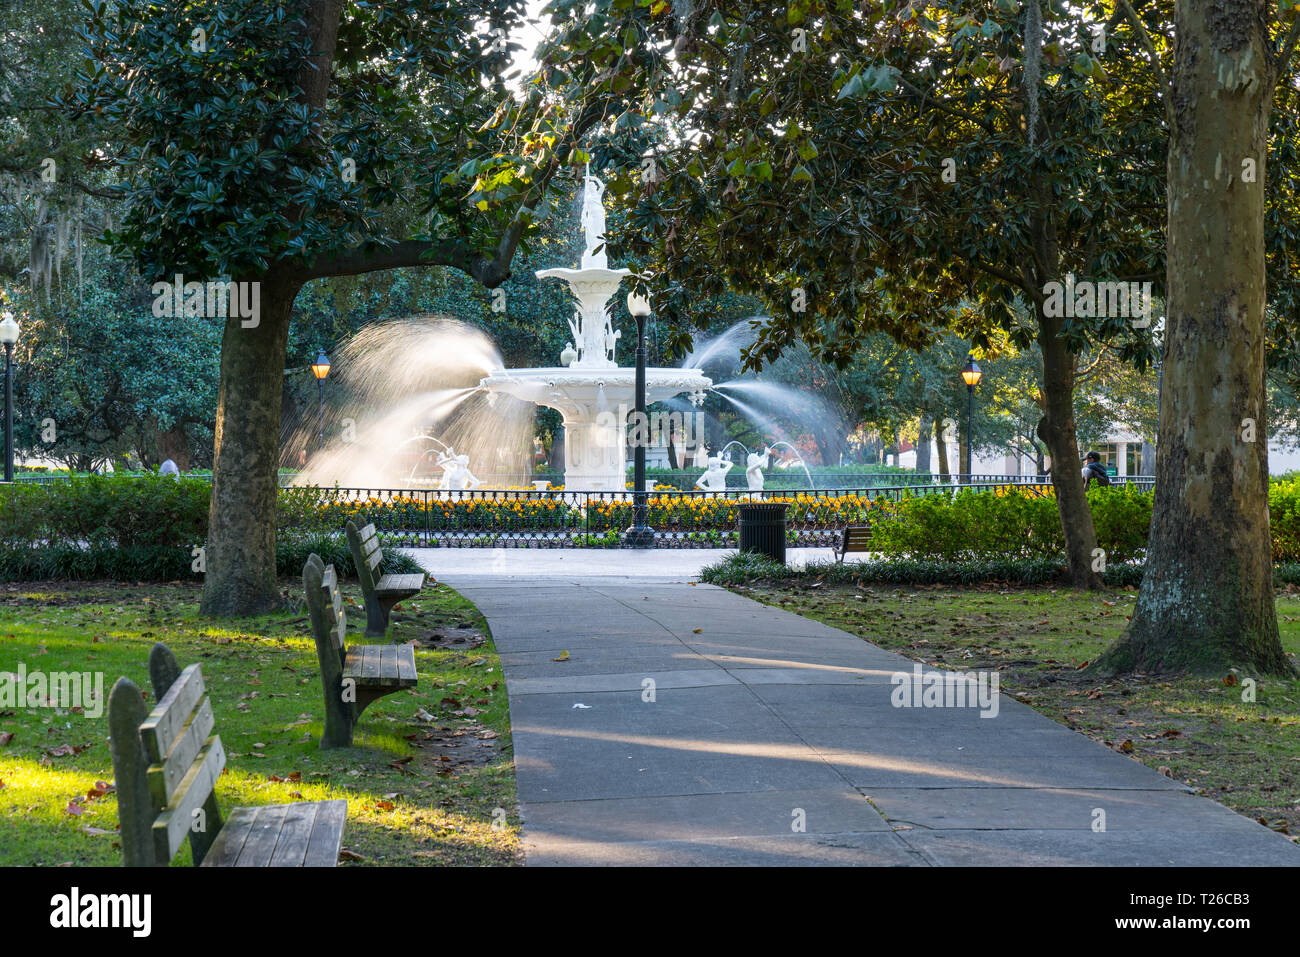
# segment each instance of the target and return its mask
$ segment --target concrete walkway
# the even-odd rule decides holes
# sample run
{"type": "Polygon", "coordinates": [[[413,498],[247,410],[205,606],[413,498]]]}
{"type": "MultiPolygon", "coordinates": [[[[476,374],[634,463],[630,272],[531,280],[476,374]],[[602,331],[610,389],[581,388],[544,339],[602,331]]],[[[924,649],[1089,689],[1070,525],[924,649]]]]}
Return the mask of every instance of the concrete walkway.
{"type": "MultiPolygon", "coordinates": [[[[1002,695],[996,717],[982,718],[977,707],[904,708],[891,705],[892,673],[913,671],[913,662],[828,626],[707,586],[659,578],[573,577],[550,579],[452,573],[436,559],[427,564],[485,613],[502,658],[509,695],[528,864],[649,865],[1298,865],[1300,846],[1002,695]]],[[[602,556],[612,568],[619,553],[602,556]]]]}
{"type": "MultiPolygon", "coordinates": [[[[516,578],[556,578],[579,579],[616,577],[641,579],[656,578],[679,580],[697,577],[703,567],[736,553],[736,549],[662,549],[632,550],[585,548],[519,548],[443,547],[439,548],[402,548],[434,574],[454,570],[458,576],[485,576],[516,578]]],[[[810,560],[833,561],[833,550],[827,548],[791,548],[787,550],[787,564],[800,569],[810,560]]]]}

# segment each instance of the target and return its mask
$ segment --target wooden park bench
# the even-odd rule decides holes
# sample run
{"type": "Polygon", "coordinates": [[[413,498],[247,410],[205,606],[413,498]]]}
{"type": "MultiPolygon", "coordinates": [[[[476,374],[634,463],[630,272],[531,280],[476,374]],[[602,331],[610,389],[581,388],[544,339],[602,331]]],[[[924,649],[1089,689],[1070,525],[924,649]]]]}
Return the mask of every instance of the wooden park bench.
{"type": "Polygon", "coordinates": [[[424,587],[425,577],[424,573],[401,574],[388,574],[378,578],[376,572],[383,558],[374,524],[366,524],[359,532],[352,521],[347,521],[347,535],[354,563],[362,589],[367,616],[366,637],[374,638],[386,636],[391,610],[397,603],[418,593],[424,587]]]}
{"type": "Polygon", "coordinates": [[[836,562],[842,563],[846,554],[850,552],[866,552],[871,550],[870,545],[871,536],[869,526],[848,526],[843,529],[840,540],[832,546],[836,562]]]}
{"type": "Polygon", "coordinates": [[[168,866],[188,835],[194,864],[206,867],[247,866],[336,866],[348,807],[345,799],[237,808],[224,821],[213,788],[225,765],[225,753],[219,736],[213,733],[214,717],[198,663],[181,670],[172,652],[160,642],[152,648],[148,667],[157,706],[147,712],[139,688],[125,676],[117,681],[110,695],[108,712],[124,864],[128,866],[168,866]]]}
{"type": "Polygon", "coordinates": [[[321,670],[325,709],[325,727],[321,742],[321,748],[351,747],[355,724],[363,710],[375,699],[418,684],[412,645],[346,645],[346,620],[334,566],[326,567],[318,556],[312,553],[302,571],[312,630],[321,670]]]}

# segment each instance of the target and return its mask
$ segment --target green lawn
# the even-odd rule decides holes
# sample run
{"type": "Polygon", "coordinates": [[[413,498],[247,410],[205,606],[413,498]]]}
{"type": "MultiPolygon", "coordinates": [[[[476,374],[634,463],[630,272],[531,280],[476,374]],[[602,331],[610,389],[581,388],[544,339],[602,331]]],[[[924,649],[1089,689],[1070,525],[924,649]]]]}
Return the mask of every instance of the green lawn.
{"type": "MultiPolygon", "coordinates": [[[[320,751],[323,705],[316,654],[298,584],[285,582],[285,592],[298,597],[298,611],[221,624],[198,618],[196,584],[138,585],[103,583],[0,585],[0,672],[31,671],[93,671],[103,674],[105,697],[120,675],[148,690],[147,658],[154,641],[167,642],[182,666],[200,661],[229,763],[216,788],[222,808],[329,798],[348,800],[343,863],[384,865],[417,864],[509,865],[521,862],[508,708],[500,665],[484,621],[472,605],[444,585],[431,586],[395,611],[391,637],[415,642],[419,687],[379,699],[361,717],[352,749],[320,751]]],[[[120,864],[113,779],[106,713],[93,718],[82,710],[0,708],[0,865],[120,864]]],[[[356,585],[345,586],[351,642],[360,642],[364,616],[356,585]]],[[[188,845],[174,863],[189,864],[188,845]]]]}
{"type": "MultiPolygon", "coordinates": [[[[811,579],[734,587],[737,592],[837,627],[931,666],[964,670],[999,670],[1001,688],[1044,714],[1197,789],[1216,800],[1296,838],[1300,833],[1300,681],[1261,680],[1254,703],[1243,701],[1243,687],[1234,674],[1215,678],[1097,680],[1080,672],[1119,635],[1132,612],[1135,590],[1094,594],[1061,589],[933,588],[860,587],[823,584],[811,579]]],[[[1300,596],[1290,588],[1276,600],[1283,642],[1293,661],[1300,655],[1300,596]]]]}

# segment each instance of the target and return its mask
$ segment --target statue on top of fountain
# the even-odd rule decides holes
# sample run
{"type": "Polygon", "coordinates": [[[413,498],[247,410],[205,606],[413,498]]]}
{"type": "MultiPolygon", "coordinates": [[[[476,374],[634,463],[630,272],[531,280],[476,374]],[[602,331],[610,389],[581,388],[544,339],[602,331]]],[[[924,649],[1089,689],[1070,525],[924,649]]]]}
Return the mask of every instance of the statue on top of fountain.
{"type": "Polygon", "coordinates": [[[588,167],[584,175],[584,187],[580,218],[585,234],[585,247],[581,260],[581,269],[608,269],[608,259],[604,245],[605,241],[606,219],[603,204],[603,194],[606,186],[597,178],[591,175],[588,167]],[[601,247],[599,252],[595,251],[597,246],[601,247]]]}
{"type": "Polygon", "coordinates": [[[557,268],[536,271],[537,278],[559,278],[566,281],[578,302],[574,317],[568,321],[573,338],[561,355],[561,362],[569,368],[580,370],[616,368],[615,347],[621,335],[614,327],[608,304],[630,270],[609,268],[605,244],[606,217],[603,205],[604,184],[587,169],[583,179],[580,221],[585,235],[585,245],[579,269],[557,268]]]}

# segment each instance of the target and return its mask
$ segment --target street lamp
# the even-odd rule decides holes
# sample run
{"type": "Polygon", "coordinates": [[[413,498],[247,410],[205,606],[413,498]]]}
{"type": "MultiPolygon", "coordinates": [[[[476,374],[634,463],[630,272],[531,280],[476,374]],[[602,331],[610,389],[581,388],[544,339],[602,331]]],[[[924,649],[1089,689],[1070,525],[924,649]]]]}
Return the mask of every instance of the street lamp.
{"type": "Polygon", "coordinates": [[[627,308],[636,321],[638,333],[636,355],[635,390],[635,414],[636,418],[634,454],[634,496],[633,525],[625,531],[624,542],[625,547],[642,548],[654,547],[654,531],[647,524],[647,502],[645,464],[645,447],[649,434],[648,423],[646,417],[646,380],[647,348],[646,323],[651,311],[649,299],[634,292],[627,296],[627,308]]]}
{"type": "Polygon", "coordinates": [[[331,366],[325,353],[321,349],[316,359],[310,366],[312,372],[318,382],[318,449],[323,451],[324,445],[323,398],[323,382],[329,373],[331,366]]]}
{"type": "Polygon", "coordinates": [[[975,389],[982,377],[982,371],[975,361],[973,353],[968,353],[967,361],[960,372],[968,390],[968,417],[966,467],[967,483],[971,483],[972,467],[973,437],[973,400],[975,389]]]}
{"type": "Polygon", "coordinates": [[[13,399],[12,378],[12,349],[18,338],[20,328],[11,312],[6,311],[0,321],[0,338],[5,350],[5,458],[4,481],[13,483],[14,477],[13,399]]]}

